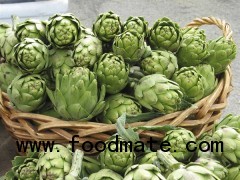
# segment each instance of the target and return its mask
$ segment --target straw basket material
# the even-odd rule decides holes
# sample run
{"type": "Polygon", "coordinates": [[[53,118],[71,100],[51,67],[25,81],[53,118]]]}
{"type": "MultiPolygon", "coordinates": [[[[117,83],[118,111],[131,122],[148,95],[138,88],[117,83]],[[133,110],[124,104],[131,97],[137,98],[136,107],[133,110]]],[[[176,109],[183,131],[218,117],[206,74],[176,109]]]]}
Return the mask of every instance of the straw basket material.
{"type": "MultiPolygon", "coordinates": [[[[79,145],[87,141],[94,143],[107,140],[110,136],[116,132],[115,124],[106,124],[94,122],[87,122],[65,121],[55,118],[43,115],[30,113],[23,113],[18,111],[13,108],[6,93],[1,92],[0,101],[0,111],[3,123],[14,139],[21,141],[55,141],[55,143],[67,144],[71,141],[73,135],[79,135],[80,138],[77,138],[79,145]]],[[[228,67],[226,71],[219,78],[219,82],[217,87],[213,93],[198,102],[186,110],[169,114],[144,122],[137,122],[126,125],[133,127],[142,126],[165,125],[167,124],[186,128],[190,130],[198,137],[203,133],[211,130],[215,121],[216,121],[220,118],[222,110],[227,106],[227,98],[232,88],[231,81],[232,76],[230,67],[228,67]]],[[[204,17],[193,20],[188,26],[192,27],[196,27],[204,25],[215,25],[221,29],[224,36],[230,39],[232,38],[232,32],[229,24],[222,20],[212,17],[204,17]]],[[[150,136],[151,137],[156,140],[161,140],[164,135],[160,132],[139,130],[140,137],[143,142],[148,141],[150,136]]]]}

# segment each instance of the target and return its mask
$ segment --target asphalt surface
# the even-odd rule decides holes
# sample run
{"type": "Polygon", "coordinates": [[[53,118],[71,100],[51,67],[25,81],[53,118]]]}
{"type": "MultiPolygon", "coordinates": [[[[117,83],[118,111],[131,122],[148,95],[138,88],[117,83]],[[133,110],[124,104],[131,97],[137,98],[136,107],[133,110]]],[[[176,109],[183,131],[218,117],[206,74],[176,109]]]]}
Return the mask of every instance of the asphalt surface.
{"type": "MultiPolygon", "coordinates": [[[[219,17],[217,18],[223,19],[231,25],[233,32],[233,37],[238,47],[238,52],[240,45],[240,25],[239,21],[240,17],[239,11],[240,7],[240,1],[234,0],[213,0],[209,1],[205,0],[154,0],[115,0],[93,0],[89,1],[83,0],[69,0],[68,12],[75,14],[81,21],[83,25],[91,27],[93,22],[95,21],[98,14],[104,12],[111,10],[120,15],[121,19],[123,22],[130,16],[144,16],[151,26],[157,19],[166,16],[177,22],[182,26],[184,26],[190,22],[195,18],[210,16],[219,17]]],[[[240,68],[239,52],[236,59],[232,64],[233,76],[233,83],[234,89],[231,93],[228,99],[228,106],[224,111],[224,115],[231,113],[234,114],[240,114],[240,81],[238,73],[240,68]]],[[[10,161],[16,153],[14,147],[14,142],[0,124],[0,175],[4,174],[10,166],[10,161]]],[[[209,39],[216,38],[221,35],[221,31],[215,27],[204,27],[205,30],[209,39]]],[[[47,19],[47,16],[39,14],[39,19],[47,19]]],[[[55,8],[53,7],[45,7],[50,10],[55,8]]],[[[1,10],[1,3],[0,8],[1,10]]]]}

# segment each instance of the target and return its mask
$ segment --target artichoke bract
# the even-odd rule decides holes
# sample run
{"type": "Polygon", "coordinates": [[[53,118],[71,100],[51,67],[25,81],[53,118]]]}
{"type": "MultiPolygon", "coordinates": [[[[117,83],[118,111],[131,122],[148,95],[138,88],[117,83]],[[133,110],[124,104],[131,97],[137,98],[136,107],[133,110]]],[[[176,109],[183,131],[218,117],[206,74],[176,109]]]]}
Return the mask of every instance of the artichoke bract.
{"type": "Polygon", "coordinates": [[[26,75],[20,75],[14,78],[14,79],[7,89],[7,92],[12,104],[19,110],[25,112],[31,112],[40,109],[45,103],[47,97],[46,88],[46,84],[44,80],[38,75],[28,75],[24,74],[26,75]]]}
{"type": "Polygon", "coordinates": [[[93,29],[87,28],[81,25],[80,27],[81,29],[81,33],[79,38],[81,39],[85,37],[86,36],[90,36],[88,35],[92,36],[95,36],[92,30],[93,29]]]}
{"type": "Polygon", "coordinates": [[[209,42],[208,41],[208,46],[207,51],[208,51],[210,55],[204,60],[204,62],[211,65],[215,70],[215,74],[219,74],[225,71],[227,66],[234,60],[236,56],[237,48],[235,42],[231,40],[229,40],[224,37],[221,37],[217,39],[209,42]]]}
{"type": "Polygon", "coordinates": [[[192,103],[194,103],[203,98],[204,94],[204,79],[202,75],[198,73],[198,72],[195,67],[191,66],[192,67],[183,67],[176,72],[173,76],[173,81],[177,82],[181,88],[181,90],[183,93],[186,100],[192,103]]]}
{"type": "Polygon", "coordinates": [[[110,96],[106,99],[106,103],[103,111],[99,116],[98,118],[101,122],[109,124],[115,124],[118,118],[124,113],[126,113],[126,115],[136,115],[142,113],[141,106],[134,99],[134,98],[124,94],[118,94],[110,96]]]}
{"type": "Polygon", "coordinates": [[[228,176],[225,180],[239,180],[240,178],[240,166],[234,166],[236,167],[232,167],[228,169],[228,173],[229,171],[228,176]]]}
{"type": "Polygon", "coordinates": [[[183,40],[176,55],[178,59],[178,63],[180,67],[196,66],[203,62],[203,61],[209,54],[207,50],[207,43],[199,37],[197,36],[188,36],[187,38],[183,39],[183,40]]]}
{"type": "Polygon", "coordinates": [[[143,36],[136,32],[135,32],[126,31],[119,35],[118,35],[114,38],[113,47],[113,52],[118,55],[121,55],[124,59],[127,62],[132,64],[136,63],[142,59],[150,55],[151,53],[151,49],[146,43],[144,40],[144,36],[143,36]]]}
{"type": "Polygon", "coordinates": [[[95,35],[101,40],[107,42],[109,42],[113,40],[118,33],[119,35],[122,31],[120,19],[118,15],[111,11],[108,12],[100,14],[97,19],[93,25],[93,28],[92,28],[95,35]]]}
{"type": "Polygon", "coordinates": [[[50,66],[49,56],[49,52],[47,46],[40,40],[39,39],[25,38],[22,42],[18,43],[14,48],[14,51],[15,59],[17,66],[24,72],[29,73],[33,73],[35,74],[40,73],[45,70],[50,66]]]}
{"type": "Polygon", "coordinates": [[[115,55],[111,53],[104,53],[100,58],[95,64],[94,67],[94,71],[96,74],[98,82],[106,87],[106,92],[110,94],[115,94],[119,92],[126,87],[128,81],[129,69],[129,65],[125,63],[123,58],[121,56],[115,55]]]}
{"type": "Polygon", "coordinates": [[[222,143],[218,143],[218,144],[213,146],[213,152],[216,157],[220,159],[223,164],[227,164],[233,165],[231,164],[240,165],[240,153],[239,155],[240,148],[239,143],[240,145],[240,133],[239,129],[225,126],[223,126],[212,134],[212,141],[217,142],[222,142],[223,145],[220,144],[222,143]]]}
{"type": "Polygon", "coordinates": [[[71,151],[67,148],[61,145],[55,144],[51,152],[49,149],[46,152],[42,151],[39,156],[39,160],[36,167],[39,172],[40,178],[40,179],[45,180],[54,180],[59,178],[62,179],[68,174],[71,168],[72,162],[72,155],[71,151]]]}
{"type": "MultiPolygon", "coordinates": [[[[0,46],[2,49],[2,44],[4,43],[5,39],[5,34],[8,29],[11,29],[11,26],[9,24],[5,23],[1,23],[0,26],[0,46]]],[[[0,57],[2,57],[3,56],[2,51],[0,48],[0,57]]]]}
{"type": "Polygon", "coordinates": [[[219,161],[213,159],[207,158],[200,158],[195,161],[196,162],[202,165],[206,168],[212,172],[217,176],[218,176],[219,179],[225,179],[228,175],[228,170],[222,165],[221,164],[219,161]]]}
{"type": "Polygon", "coordinates": [[[45,36],[46,27],[46,23],[42,21],[34,19],[28,19],[24,21],[18,24],[17,23],[16,30],[16,37],[18,38],[19,42],[23,41],[26,38],[36,38],[41,40],[45,43],[47,43],[46,34],[45,36]]]}
{"type": "Polygon", "coordinates": [[[102,112],[104,107],[105,101],[104,102],[105,92],[105,87],[103,86],[100,88],[98,87],[97,80],[94,73],[87,68],[81,67],[75,67],[67,72],[63,74],[57,74],[56,81],[56,86],[54,91],[47,89],[47,93],[57,112],[66,120],[88,120],[102,112]]]}
{"type": "Polygon", "coordinates": [[[58,48],[69,48],[71,47],[78,41],[81,34],[80,22],[74,15],[70,13],[65,13],[67,14],[56,14],[49,18],[49,19],[46,25],[46,32],[47,40],[54,46],[58,48]]]}
{"type": "Polygon", "coordinates": [[[209,95],[213,92],[216,87],[218,83],[218,80],[215,75],[214,68],[207,64],[201,64],[197,66],[196,65],[196,70],[203,76],[204,92],[204,97],[209,95]]]}
{"type": "Polygon", "coordinates": [[[149,22],[145,21],[144,17],[134,17],[130,16],[123,25],[123,31],[137,32],[138,33],[142,35],[146,38],[148,35],[148,23],[149,22]]]}
{"type": "Polygon", "coordinates": [[[172,52],[168,51],[167,51],[155,50],[157,51],[152,51],[152,54],[141,61],[141,67],[146,75],[153,74],[161,74],[165,75],[168,79],[171,79],[172,75],[178,70],[177,58],[176,57],[172,52]]]}
{"type": "Polygon", "coordinates": [[[185,27],[187,28],[183,28],[181,29],[182,33],[182,34],[183,37],[181,38],[185,39],[190,36],[197,36],[201,38],[202,40],[206,40],[206,38],[205,31],[201,29],[200,29],[197,27],[185,27]]]}
{"type": "Polygon", "coordinates": [[[6,63],[2,63],[1,65],[0,63],[0,87],[2,91],[7,92],[7,89],[8,87],[16,76],[21,75],[22,73],[18,68],[10,64],[6,63]]]}
{"type": "Polygon", "coordinates": [[[103,54],[102,43],[99,39],[93,36],[86,35],[85,37],[84,37],[75,45],[73,53],[73,58],[76,65],[78,66],[92,68],[93,64],[97,61],[98,61],[99,57],[103,54]]]}
{"type": "Polygon", "coordinates": [[[221,127],[225,125],[226,126],[237,128],[239,128],[240,130],[240,116],[235,116],[231,114],[230,114],[226,116],[217,124],[216,123],[215,130],[217,130],[221,128],[221,127]]]}
{"type": "Polygon", "coordinates": [[[101,170],[95,173],[91,174],[88,178],[88,180],[123,180],[123,177],[115,172],[109,169],[101,169],[101,170]]]}
{"type": "Polygon", "coordinates": [[[107,147],[104,151],[99,154],[99,158],[101,165],[102,168],[107,168],[112,170],[122,175],[123,175],[128,168],[134,164],[136,157],[136,155],[132,150],[130,146],[126,140],[125,142],[122,138],[118,137],[116,141],[116,138],[113,138],[106,142],[107,147]],[[116,152],[113,150],[115,149],[119,150],[116,152]]]}
{"type": "Polygon", "coordinates": [[[74,53],[70,50],[62,49],[57,49],[55,48],[49,51],[49,60],[51,64],[50,73],[53,80],[56,78],[57,74],[63,74],[69,72],[72,68],[76,66],[72,57],[72,53],[74,53]]]}
{"type": "Polygon", "coordinates": [[[171,113],[176,111],[179,110],[183,95],[178,84],[168,79],[163,75],[159,74],[151,74],[153,75],[148,75],[140,79],[140,80],[136,85],[134,89],[134,93],[135,97],[141,105],[145,107],[150,110],[155,110],[165,114],[171,113]]]}
{"type": "Polygon", "coordinates": [[[151,164],[140,164],[142,165],[137,164],[128,168],[126,172],[123,180],[166,180],[164,176],[160,174],[162,173],[160,171],[155,165],[151,164]]]}
{"type": "MultiPolygon", "coordinates": [[[[172,130],[171,130],[166,133],[164,138],[163,141],[169,142],[171,147],[170,151],[173,156],[177,161],[184,162],[188,162],[190,158],[194,155],[194,152],[189,151],[186,147],[187,147],[187,143],[191,141],[192,142],[196,142],[196,138],[192,132],[188,130],[181,128],[182,129],[172,130]]],[[[195,148],[195,145],[191,143],[188,147],[191,150],[195,148]]],[[[168,146],[167,149],[169,148],[168,146]]]]}
{"type": "Polygon", "coordinates": [[[149,36],[148,40],[151,47],[156,50],[165,50],[175,52],[177,51],[181,42],[182,38],[182,36],[179,25],[168,18],[164,17],[165,18],[158,19],[154,24],[152,28],[150,29],[149,36]]]}

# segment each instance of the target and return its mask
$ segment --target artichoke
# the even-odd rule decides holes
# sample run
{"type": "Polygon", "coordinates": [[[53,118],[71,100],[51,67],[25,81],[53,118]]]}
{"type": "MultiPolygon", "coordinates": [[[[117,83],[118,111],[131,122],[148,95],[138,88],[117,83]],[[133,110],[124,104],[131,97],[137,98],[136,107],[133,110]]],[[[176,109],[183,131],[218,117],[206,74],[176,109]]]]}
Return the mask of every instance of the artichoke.
{"type": "Polygon", "coordinates": [[[165,18],[158,19],[154,24],[152,28],[150,29],[149,36],[148,40],[151,47],[156,50],[165,50],[175,52],[177,51],[181,42],[182,38],[182,36],[179,25],[168,18],[164,17],[165,18]]]}
{"type": "Polygon", "coordinates": [[[164,176],[162,175],[161,174],[159,169],[155,166],[151,164],[140,164],[142,165],[137,164],[130,167],[129,167],[125,173],[124,180],[166,180],[164,176]]]}
{"type": "Polygon", "coordinates": [[[56,87],[54,91],[47,89],[47,93],[57,112],[66,120],[88,120],[102,112],[104,107],[105,88],[103,85],[99,91],[96,78],[93,72],[86,68],[82,67],[75,67],[67,72],[63,74],[57,74],[56,81],[56,87]]]}
{"type": "Polygon", "coordinates": [[[240,166],[234,166],[236,167],[232,167],[228,169],[228,173],[229,171],[227,178],[223,180],[239,180],[240,178],[240,166]]]}
{"type": "Polygon", "coordinates": [[[120,34],[122,30],[121,25],[120,19],[118,15],[111,11],[105,13],[101,13],[98,17],[96,21],[93,25],[93,31],[96,36],[101,40],[107,42],[109,42],[113,40],[117,34],[120,34]]]}
{"type": "Polygon", "coordinates": [[[187,38],[183,39],[183,40],[176,55],[178,59],[178,63],[180,67],[196,66],[203,62],[203,61],[209,54],[207,50],[207,43],[199,37],[197,36],[188,36],[187,38]]]}
{"type": "Polygon", "coordinates": [[[21,75],[22,73],[18,68],[10,64],[6,63],[2,63],[1,65],[0,63],[0,87],[2,91],[7,92],[7,89],[8,87],[16,76],[21,75]]]}
{"type": "Polygon", "coordinates": [[[16,30],[16,36],[19,41],[20,42],[24,40],[26,38],[36,38],[41,40],[46,43],[47,43],[45,32],[46,30],[46,23],[42,21],[34,19],[28,19],[26,20],[18,24],[17,23],[16,30]]]}
{"type": "Polygon", "coordinates": [[[184,162],[188,162],[190,158],[194,155],[194,152],[192,152],[187,149],[194,150],[195,146],[195,145],[191,143],[192,144],[188,145],[188,149],[187,148],[186,149],[188,142],[196,142],[196,138],[192,132],[183,128],[179,128],[181,129],[172,130],[168,131],[167,132],[163,140],[164,141],[169,142],[171,147],[170,151],[172,155],[177,161],[184,162]]]}
{"type": "Polygon", "coordinates": [[[92,174],[97,172],[101,170],[101,164],[96,160],[90,157],[84,156],[83,159],[82,165],[81,176],[82,178],[87,177],[88,177],[92,174]]]}
{"type": "Polygon", "coordinates": [[[46,84],[44,80],[38,75],[28,75],[24,74],[26,75],[20,75],[14,78],[14,79],[7,89],[7,92],[11,102],[18,110],[25,112],[31,112],[40,109],[45,103],[47,97],[46,88],[46,84]]]}
{"type": "Polygon", "coordinates": [[[126,31],[121,34],[117,35],[114,39],[113,46],[113,52],[118,55],[121,55],[124,59],[127,62],[132,64],[136,63],[142,59],[150,55],[151,55],[151,50],[149,46],[148,47],[146,43],[144,40],[144,36],[143,36],[136,32],[135,32],[126,31]]]}
{"type": "Polygon", "coordinates": [[[117,120],[122,114],[126,113],[126,115],[137,115],[142,113],[141,108],[141,106],[131,97],[124,94],[117,94],[115,95],[109,96],[106,100],[106,104],[103,111],[98,118],[101,122],[109,124],[115,124],[117,120]]]}
{"type": "Polygon", "coordinates": [[[221,38],[208,42],[208,46],[207,51],[208,51],[210,55],[203,61],[208,64],[209,64],[214,68],[215,72],[215,74],[219,74],[225,71],[226,67],[235,59],[236,55],[237,48],[235,42],[231,40],[229,40],[224,37],[219,37],[221,38]]]}
{"type": "Polygon", "coordinates": [[[23,161],[25,162],[16,169],[15,168],[16,176],[18,179],[19,180],[39,180],[39,176],[37,170],[36,171],[36,167],[38,160],[38,159],[31,158],[27,158],[23,161]]]}
{"type": "Polygon", "coordinates": [[[151,56],[147,57],[141,61],[141,68],[143,69],[144,73],[148,75],[153,74],[161,74],[165,75],[168,79],[171,79],[172,75],[178,70],[177,58],[176,57],[172,52],[168,51],[163,51],[157,50],[159,51],[152,51],[152,52],[151,56]]]}
{"type": "Polygon", "coordinates": [[[149,36],[148,35],[148,22],[145,21],[144,17],[134,17],[130,16],[123,25],[123,31],[125,31],[136,32],[144,36],[145,37],[149,36]]]}
{"type": "Polygon", "coordinates": [[[158,150],[157,153],[157,155],[160,161],[162,161],[172,172],[168,175],[167,180],[221,180],[216,175],[206,168],[200,164],[198,163],[190,163],[187,165],[183,165],[183,164],[178,162],[170,153],[171,152],[164,152],[160,150],[158,150]]]}
{"type": "Polygon", "coordinates": [[[190,36],[197,36],[201,38],[199,39],[206,40],[205,30],[204,32],[204,30],[200,29],[197,27],[186,27],[181,29],[182,35],[183,37],[181,38],[185,39],[190,36]]]}
{"type": "Polygon", "coordinates": [[[45,152],[44,151],[40,153],[39,160],[37,164],[37,170],[39,171],[40,179],[45,180],[55,180],[59,178],[64,179],[64,178],[70,171],[72,163],[72,155],[71,151],[67,148],[61,145],[56,145],[58,144],[54,145],[52,151],[49,150],[45,152]]]}
{"type": "Polygon", "coordinates": [[[94,67],[94,71],[96,74],[98,82],[106,87],[106,92],[110,94],[115,94],[119,92],[126,87],[128,81],[129,69],[129,65],[125,63],[123,58],[121,56],[115,55],[111,53],[104,53],[100,58],[95,64],[94,67]]]}
{"type": "Polygon", "coordinates": [[[155,110],[165,114],[174,112],[178,110],[179,110],[183,95],[178,84],[172,81],[167,79],[164,75],[158,74],[151,74],[153,75],[148,75],[140,79],[140,80],[136,86],[135,85],[134,92],[135,97],[139,102],[140,104],[150,110],[155,110]]]}
{"type": "Polygon", "coordinates": [[[185,100],[192,102],[190,103],[194,103],[196,102],[204,97],[204,79],[202,75],[198,73],[197,69],[195,67],[191,66],[192,67],[183,67],[180,69],[174,74],[172,79],[177,83],[178,83],[181,88],[181,91],[183,92],[185,100]]]}
{"type": "Polygon", "coordinates": [[[221,129],[220,128],[225,125],[226,126],[232,127],[240,129],[240,116],[235,116],[231,114],[228,115],[221,120],[217,125],[216,123],[215,130],[221,129]]]}
{"type": "Polygon", "coordinates": [[[79,38],[81,39],[85,37],[86,36],[91,35],[89,36],[94,36],[94,34],[92,30],[93,29],[87,28],[81,25],[80,27],[81,29],[81,33],[79,38]]]}
{"type": "Polygon", "coordinates": [[[235,164],[240,165],[240,152],[239,154],[240,148],[240,133],[239,129],[232,128],[232,127],[223,126],[213,133],[212,137],[212,141],[214,142],[218,142],[218,144],[214,144],[213,148],[213,152],[216,157],[220,159],[223,164],[235,164]]]}
{"type": "Polygon", "coordinates": [[[80,40],[75,46],[73,53],[73,57],[74,61],[77,66],[86,67],[87,67],[91,68],[96,61],[98,61],[99,57],[103,54],[102,43],[99,39],[93,36],[86,35],[86,36],[81,39],[80,40]]]}
{"type": "Polygon", "coordinates": [[[102,168],[107,168],[112,170],[122,175],[123,174],[124,174],[127,169],[134,164],[136,157],[135,153],[132,151],[131,146],[127,143],[129,142],[125,141],[121,138],[117,137],[118,138],[113,138],[106,142],[106,146],[109,147],[99,154],[99,158],[101,165],[102,168]],[[116,151],[113,150],[116,149],[116,151]]]}
{"type": "Polygon", "coordinates": [[[66,14],[56,14],[49,18],[49,19],[46,25],[46,35],[49,42],[54,46],[58,48],[69,48],[71,47],[78,41],[81,34],[80,22],[73,14],[69,13],[64,13],[66,14]]]}
{"type": "Polygon", "coordinates": [[[45,70],[50,66],[49,56],[49,52],[47,46],[40,40],[39,39],[25,38],[24,41],[21,42],[17,44],[14,48],[15,53],[14,53],[16,61],[16,63],[20,69],[24,72],[29,73],[33,73],[35,74],[40,73],[45,70]]]}
{"type": "Polygon", "coordinates": [[[202,165],[206,168],[212,172],[217,176],[218,176],[219,179],[224,179],[226,178],[228,174],[228,170],[222,165],[221,164],[219,161],[213,159],[207,158],[200,158],[195,161],[196,162],[202,165]]]}
{"type": "Polygon", "coordinates": [[[51,63],[51,68],[50,73],[53,80],[56,78],[57,74],[61,74],[68,73],[75,65],[74,61],[72,57],[72,52],[71,50],[61,49],[57,49],[55,48],[49,51],[49,60],[51,63]]]}
{"type": "Polygon", "coordinates": [[[2,56],[8,63],[15,64],[14,49],[13,47],[18,43],[18,41],[15,35],[15,31],[7,24],[0,24],[0,56],[2,56]]]}
{"type": "Polygon", "coordinates": [[[209,95],[213,92],[216,87],[218,83],[218,81],[216,77],[215,78],[214,68],[207,64],[201,64],[197,66],[196,65],[196,69],[200,75],[201,74],[203,77],[204,93],[204,97],[208,96],[209,95]]]}
{"type": "Polygon", "coordinates": [[[122,176],[113,171],[109,169],[101,169],[101,170],[95,173],[91,174],[88,178],[88,180],[122,180],[123,178],[122,176]]]}

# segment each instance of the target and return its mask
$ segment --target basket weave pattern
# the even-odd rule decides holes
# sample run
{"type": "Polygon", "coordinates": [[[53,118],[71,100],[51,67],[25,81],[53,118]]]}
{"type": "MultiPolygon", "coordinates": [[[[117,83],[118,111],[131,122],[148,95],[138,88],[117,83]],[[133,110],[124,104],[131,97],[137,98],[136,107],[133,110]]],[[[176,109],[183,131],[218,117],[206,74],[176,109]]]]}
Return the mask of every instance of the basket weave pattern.
{"type": "MultiPolygon", "coordinates": [[[[98,141],[106,141],[112,134],[116,132],[115,124],[106,124],[94,122],[87,122],[67,121],[59,120],[59,119],[43,115],[30,113],[23,113],[13,108],[6,93],[0,91],[0,115],[5,126],[13,138],[22,141],[54,141],[57,143],[65,144],[72,140],[72,135],[79,135],[79,139],[80,144],[86,141],[94,143],[98,141]]],[[[190,130],[198,137],[203,133],[211,130],[215,121],[216,121],[220,118],[222,110],[227,106],[227,98],[232,88],[231,83],[232,75],[230,65],[225,72],[219,79],[218,86],[212,94],[204,98],[189,108],[183,111],[179,111],[174,113],[165,115],[145,122],[139,122],[128,124],[132,127],[142,126],[165,125],[167,124],[186,128],[190,130]]],[[[206,17],[202,18],[197,18],[186,26],[197,27],[204,25],[215,25],[221,29],[224,36],[231,40],[232,36],[232,32],[229,24],[222,20],[212,17],[206,17]]],[[[141,140],[144,142],[151,137],[156,140],[161,140],[163,136],[162,132],[146,131],[139,130],[141,140]]]]}

